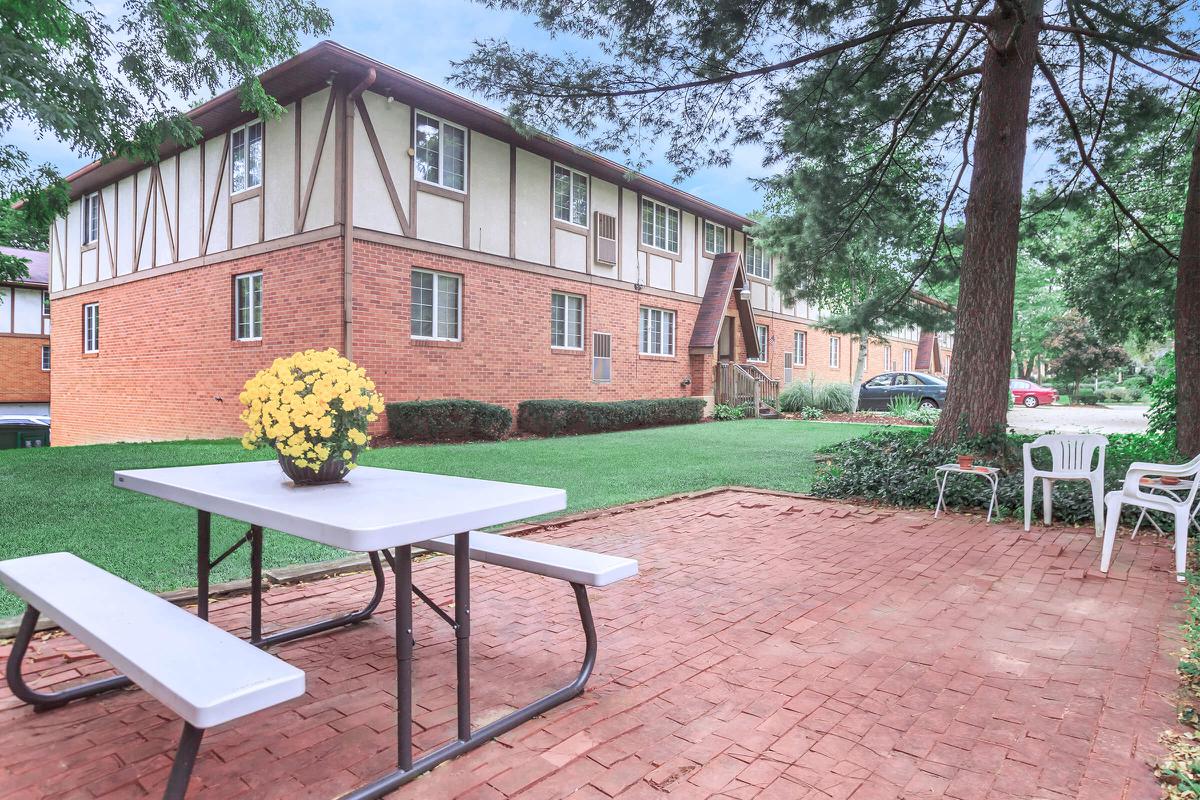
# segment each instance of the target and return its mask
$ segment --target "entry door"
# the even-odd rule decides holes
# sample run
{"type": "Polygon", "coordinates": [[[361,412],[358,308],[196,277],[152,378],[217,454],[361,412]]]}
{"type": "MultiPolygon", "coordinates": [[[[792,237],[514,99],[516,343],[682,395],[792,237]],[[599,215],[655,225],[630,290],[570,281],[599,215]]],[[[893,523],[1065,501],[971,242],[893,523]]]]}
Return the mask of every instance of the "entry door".
{"type": "Polygon", "coordinates": [[[722,324],[718,342],[718,360],[725,361],[732,361],[734,352],[733,321],[732,317],[724,317],[722,324]]]}

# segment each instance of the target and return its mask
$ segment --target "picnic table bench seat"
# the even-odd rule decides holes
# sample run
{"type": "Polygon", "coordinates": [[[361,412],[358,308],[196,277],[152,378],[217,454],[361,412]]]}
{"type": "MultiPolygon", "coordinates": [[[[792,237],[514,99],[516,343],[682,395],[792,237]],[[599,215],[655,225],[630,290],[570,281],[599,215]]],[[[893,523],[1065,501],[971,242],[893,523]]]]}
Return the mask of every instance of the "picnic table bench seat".
{"type": "MultiPolygon", "coordinates": [[[[603,554],[521,538],[471,530],[469,559],[587,586],[601,587],[637,574],[638,562],[633,559],[603,554]]],[[[453,554],[455,549],[454,536],[422,541],[418,546],[440,553],[453,554]]]]}
{"type": "Polygon", "coordinates": [[[184,730],[164,796],[169,800],[184,797],[203,731],[304,695],[306,678],[302,671],[173,604],[126,581],[70,553],[50,553],[0,562],[0,582],[29,604],[6,668],[8,683],[15,695],[40,711],[109,689],[136,684],[184,719],[184,730]],[[39,617],[43,612],[119,671],[121,675],[54,692],[42,692],[29,688],[21,676],[21,664],[39,617]]]}

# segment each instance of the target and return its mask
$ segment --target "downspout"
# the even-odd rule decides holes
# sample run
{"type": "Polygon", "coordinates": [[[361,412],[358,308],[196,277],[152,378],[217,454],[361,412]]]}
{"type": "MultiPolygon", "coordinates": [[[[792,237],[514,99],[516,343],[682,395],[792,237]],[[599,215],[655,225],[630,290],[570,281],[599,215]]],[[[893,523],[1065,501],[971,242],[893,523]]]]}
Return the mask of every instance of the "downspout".
{"type": "Polygon", "coordinates": [[[353,190],[353,164],[355,107],[357,99],[376,81],[376,71],[372,66],[363,78],[347,95],[344,102],[343,166],[341,190],[343,194],[343,304],[344,332],[343,355],[348,359],[353,359],[353,245],[354,241],[353,190]]]}

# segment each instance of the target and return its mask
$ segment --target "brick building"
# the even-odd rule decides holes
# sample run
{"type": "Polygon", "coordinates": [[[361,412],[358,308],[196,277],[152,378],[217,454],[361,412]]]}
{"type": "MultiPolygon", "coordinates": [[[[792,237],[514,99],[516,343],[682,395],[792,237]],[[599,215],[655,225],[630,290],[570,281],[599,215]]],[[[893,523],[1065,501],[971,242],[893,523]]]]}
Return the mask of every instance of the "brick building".
{"type": "Polygon", "coordinates": [[[17,282],[0,282],[0,414],[47,414],[51,397],[50,348],[49,256],[46,252],[0,247],[0,252],[26,260],[28,275],[24,280],[17,282]]]}
{"type": "MultiPolygon", "coordinates": [[[[550,136],[523,137],[502,115],[328,41],[266,72],[262,82],[288,111],[280,120],[253,120],[241,111],[236,91],[222,95],[190,112],[206,138],[188,151],[167,150],[160,164],[96,163],[71,176],[72,208],[51,230],[52,313],[56,360],[52,403],[57,444],[239,434],[237,394],[246,378],[276,357],[309,347],[337,347],[366,368],[388,400],[465,397],[512,405],[524,399],[549,397],[607,400],[687,395],[711,397],[717,361],[751,362],[776,379],[850,380],[854,354],[848,337],[832,337],[813,328],[819,309],[784,303],[771,284],[774,263],[752,239],[752,221],[550,136]]],[[[906,331],[872,353],[871,373],[916,361],[918,332],[906,331]]]]}

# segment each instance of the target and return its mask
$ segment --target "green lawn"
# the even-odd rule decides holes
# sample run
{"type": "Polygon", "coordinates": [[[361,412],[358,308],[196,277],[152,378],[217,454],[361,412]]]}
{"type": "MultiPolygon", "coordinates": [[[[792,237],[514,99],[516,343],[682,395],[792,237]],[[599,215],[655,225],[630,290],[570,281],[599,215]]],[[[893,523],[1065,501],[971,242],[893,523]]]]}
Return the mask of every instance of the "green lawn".
{"type": "MultiPolygon", "coordinates": [[[[568,490],[568,513],[724,485],[739,485],[807,492],[812,481],[814,449],[870,431],[869,426],[803,422],[750,420],[573,437],[455,445],[393,447],[371,451],[362,460],[368,465],[560,487],[568,490]]],[[[67,549],[150,590],[161,591],[194,585],[195,511],[112,487],[113,470],[267,459],[268,453],[244,451],[235,440],[106,445],[0,451],[0,559],[67,549]]],[[[264,561],[268,568],[324,560],[342,555],[338,550],[268,531],[264,561]]],[[[213,553],[219,553],[245,531],[245,526],[225,519],[213,519],[213,553]]],[[[248,576],[248,555],[245,548],[214,570],[213,582],[248,576]]],[[[16,614],[22,607],[15,597],[0,590],[0,615],[16,614]]]]}

